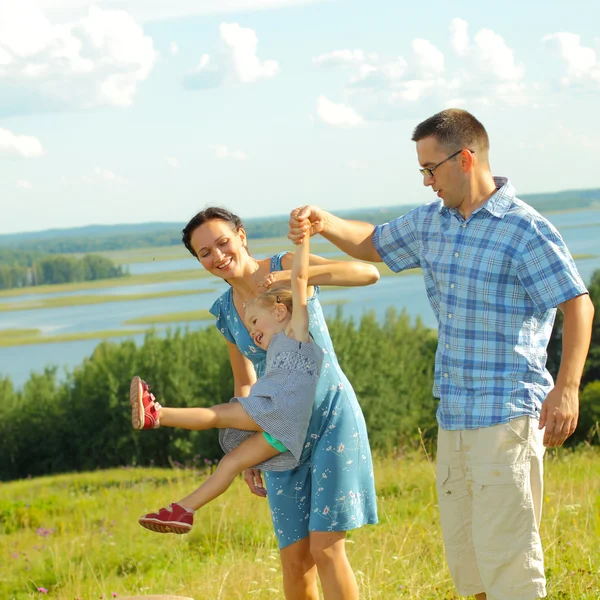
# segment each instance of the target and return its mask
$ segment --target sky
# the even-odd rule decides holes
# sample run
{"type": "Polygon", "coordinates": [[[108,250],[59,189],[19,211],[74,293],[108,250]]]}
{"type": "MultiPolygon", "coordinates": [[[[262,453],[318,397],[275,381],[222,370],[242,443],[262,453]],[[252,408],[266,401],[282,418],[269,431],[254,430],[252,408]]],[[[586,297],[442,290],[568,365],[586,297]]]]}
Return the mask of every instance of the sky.
{"type": "Polygon", "coordinates": [[[600,107],[600,3],[577,0],[474,2],[368,0],[0,0],[0,234],[87,225],[165,221],[184,223],[200,209],[217,203],[247,218],[284,214],[308,202],[332,210],[420,203],[435,199],[431,191],[423,187],[411,134],[416,124],[446,107],[469,109],[485,126],[490,136],[492,173],[509,177],[520,194],[599,187],[600,107]]]}

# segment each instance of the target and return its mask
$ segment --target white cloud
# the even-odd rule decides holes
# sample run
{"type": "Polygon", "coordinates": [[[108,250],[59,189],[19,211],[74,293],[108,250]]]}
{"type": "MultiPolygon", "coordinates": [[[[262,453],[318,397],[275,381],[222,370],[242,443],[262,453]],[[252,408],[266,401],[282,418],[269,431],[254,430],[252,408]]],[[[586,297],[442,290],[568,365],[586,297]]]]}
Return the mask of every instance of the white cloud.
{"type": "Polygon", "coordinates": [[[19,189],[23,189],[25,190],[30,189],[33,187],[31,183],[27,180],[19,179],[16,183],[16,187],[19,189]]]}
{"type": "Polygon", "coordinates": [[[97,167],[94,169],[94,173],[99,180],[109,183],[120,184],[124,184],[128,182],[125,179],[106,168],[97,167]]]}
{"type": "Polygon", "coordinates": [[[600,64],[597,54],[593,48],[583,46],[579,35],[566,32],[560,32],[553,34],[547,34],[543,39],[560,57],[565,64],[566,68],[566,75],[561,78],[562,85],[569,85],[575,82],[579,82],[588,80],[595,81],[600,83],[600,64]]]}
{"type": "Polygon", "coordinates": [[[373,64],[362,64],[358,70],[358,74],[351,78],[349,84],[349,88],[386,88],[392,86],[398,81],[402,79],[408,70],[408,63],[401,56],[395,60],[375,65],[373,64]]]}
{"type": "Polygon", "coordinates": [[[40,157],[45,154],[44,150],[39,140],[35,137],[15,134],[8,130],[0,128],[0,157],[12,157],[31,158],[40,157]]]}
{"type": "Polygon", "coordinates": [[[173,169],[177,169],[181,166],[178,159],[174,157],[168,157],[167,156],[166,161],[169,167],[173,169]]]}
{"type": "Polygon", "coordinates": [[[322,54],[312,59],[313,64],[323,67],[334,67],[350,65],[359,65],[365,62],[366,58],[365,53],[359,49],[352,50],[346,49],[344,50],[338,50],[328,53],[322,54]]]}
{"type": "Polygon", "coordinates": [[[412,41],[412,47],[416,60],[420,75],[425,78],[431,78],[441,75],[444,71],[444,56],[441,51],[428,40],[418,38],[412,41]]]}
{"type": "MultiPolygon", "coordinates": [[[[326,0],[172,0],[160,2],[145,0],[108,0],[107,4],[111,3],[128,12],[136,19],[142,21],[153,21],[168,20],[191,16],[235,12],[245,12],[283,8],[316,3],[326,0]]],[[[48,15],[57,20],[71,20],[81,17],[91,5],[97,4],[99,0],[40,0],[41,6],[48,15]]]]}
{"type": "Polygon", "coordinates": [[[106,11],[91,5],[88,14],[75,22],[59,25],[52,24],[32,0],[9,0],[0,4],[0,84],[7,90],[0,101],[0,111],[13,112],[73,108],[83,108],[106,105],[127,106],[132,104],[139,82],[147,78],[157,58],[152,41],[130,15],[122,11],[106,11]],[[24,96],[27,100],[27,108],[20,107],[24,96]]]}
{"type": "Polygon", "coordinates": [[[228,146],[221,144],[214,146],[215,156],[220,159],[226,159],[243,161],[247,159],[247,156],[245,152],[238,150],[231,150],[228,146]]]}
{"type": "Polygon", "coordinates": [[[468,28],[468,23],[462,19],[458,18],[454,18],[450,25],[451,45],[455,53],[460,57],[465,56],[469,47],[468,28]]]}
{"type": "Polygon", "coordinates": [[[178,44],[174,41],[173,40],[170,44],[169,49],[170,54],[174,56],[178,54],[179,53],[179,49],[178,44]]]}
{"type": "Polygon", "coordinates": [[[260,60],[257,55],[258,37],[253,29],[241,27],[238,23],[222,23],[219,28],[223,50],[213,60],[208,53],[202,55],[199,66],[182,80],[183,86],[188,89],[206,89],[216,87],[227,81],[234,83],[253,83],[260,80],[275,77],[279,72],[279,64],[274,60],[260,60]]]}
{"type": "Polygon", "coordinates": [[[317,111],[316,116],[321,122],[334,127],[355,127],[364,124],[364,119],[352,108],[341,104],[337,104],[332,102],[323,96],[319,96],[317,103],[317,111]]]}
{"type": "Polygon", "coordinates": [[[523,78],[525,70],[523,66],[516,64],[513,50],[509,47],[501,36],[488,29],[482,29],[476,34],[474,39],[476,46],[476,58],[481,72],[490,74],[500,81],[517,81],[523,78]]]}

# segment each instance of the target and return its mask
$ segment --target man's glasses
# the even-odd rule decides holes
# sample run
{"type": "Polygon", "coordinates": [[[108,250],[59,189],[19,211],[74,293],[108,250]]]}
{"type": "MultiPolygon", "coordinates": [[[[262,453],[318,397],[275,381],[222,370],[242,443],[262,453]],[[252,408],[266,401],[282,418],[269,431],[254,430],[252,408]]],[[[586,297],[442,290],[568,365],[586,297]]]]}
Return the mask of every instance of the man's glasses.
{"type": "MultiPolygon", "coordinates": [[[[460,149],[432,167],[428,167],[419,169],[419,170],[423,177],[434,177],[434,170],[446,162],[455,157],[461,153],[463,149],[460,149]]],[[[468,150],[469,152],[474,153],[472,150],[468,150]]]]}

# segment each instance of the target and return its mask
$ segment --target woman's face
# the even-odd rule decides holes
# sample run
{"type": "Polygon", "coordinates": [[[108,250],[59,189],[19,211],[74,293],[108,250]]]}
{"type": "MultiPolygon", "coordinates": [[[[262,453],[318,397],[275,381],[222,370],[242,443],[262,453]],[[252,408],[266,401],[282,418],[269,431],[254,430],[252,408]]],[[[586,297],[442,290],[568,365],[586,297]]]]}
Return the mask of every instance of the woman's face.
{"type": "Polygon", "coordinates": [[[246,246],[246,235],[244,230],[234,231],[228,223],[220,219],[214,219],[206,222],[194,230],[191,236],[191,245],[198,259],[204,268],[214,275],[223,279],[232,279],[243,275],[243,265],[248,256],[246,246]]]}

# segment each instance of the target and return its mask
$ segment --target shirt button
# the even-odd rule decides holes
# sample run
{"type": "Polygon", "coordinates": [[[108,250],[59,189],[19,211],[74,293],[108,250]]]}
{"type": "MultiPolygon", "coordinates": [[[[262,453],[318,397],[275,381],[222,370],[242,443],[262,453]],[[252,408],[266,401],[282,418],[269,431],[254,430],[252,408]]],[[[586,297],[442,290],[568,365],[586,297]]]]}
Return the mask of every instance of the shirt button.
{"type": "Polygon", "coordinates": [[[453,289],[454,289],[455,285],[452,283],[451,285],[450,283],[450,288],[453,289]]]}
{"type": "Polygon", "coordinates": [[[466,228],[467,224],[466,226],[466,223],[464,223],[460,226],[462,226],[462,228],[466,228]]]}
{"type": "Polygon", "coordinates": [[[458,257],[459,255],[458,251],[457,253],[456,251],[454,254],[455,257],[458,257]]]}
{"type": "Polygon", "coordinates": [[[444,378],[448,378],[449,377],[448,373],[444,373],[444,378]]]}
{"type": "Polygon", "coordinates": [[[449,349],[449,344],[445,344],[445,348],[448,349],[449,349]]]}
{"type": "Polygon", "coordinates": [[[451,312],[449,315],[448,313],[448,318],[451,319],[452,319],[453,316],[451,312]]]}

